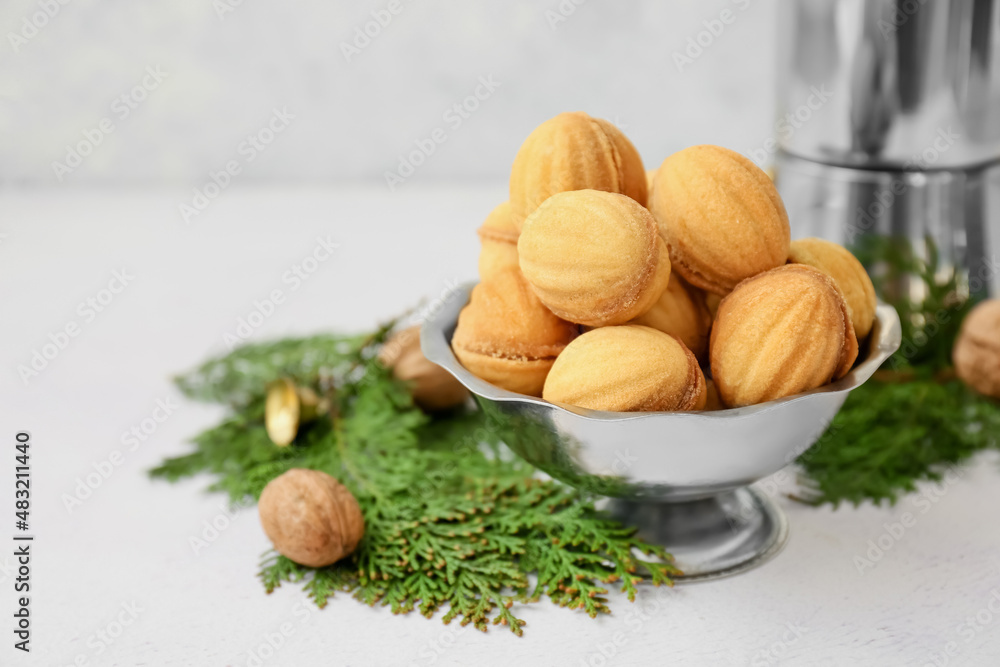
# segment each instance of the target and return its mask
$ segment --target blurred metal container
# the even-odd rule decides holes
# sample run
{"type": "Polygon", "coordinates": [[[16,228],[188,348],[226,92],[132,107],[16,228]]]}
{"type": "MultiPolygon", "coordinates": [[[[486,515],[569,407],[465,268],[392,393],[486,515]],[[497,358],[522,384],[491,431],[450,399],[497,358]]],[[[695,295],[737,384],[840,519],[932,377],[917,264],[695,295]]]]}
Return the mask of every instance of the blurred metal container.
{"type": "Polygon", "coordinates": [[[935,241],[943,256],[969,272],[971,291],[981,294],[1000,285],[1000,81],[1000,0],[781,0],[776,180],[787,207],[795,236],[816,235],[847,243],[865,233],[903,235],[920,243],[927,235],[935,241]]]}

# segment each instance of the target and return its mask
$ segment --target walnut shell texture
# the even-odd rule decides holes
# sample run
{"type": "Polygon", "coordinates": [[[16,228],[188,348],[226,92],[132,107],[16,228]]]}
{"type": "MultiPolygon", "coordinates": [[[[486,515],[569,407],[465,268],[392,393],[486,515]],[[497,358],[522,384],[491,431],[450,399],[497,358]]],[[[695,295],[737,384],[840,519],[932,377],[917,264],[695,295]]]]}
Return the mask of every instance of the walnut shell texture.
{"type": "Polygon", "coordinates": [[[270,481],[261,494],[258,508],[263,529],[279,553],[296,562],[311,567],[322,567],[333,563],[352,553],[356,548],[364,533],[364,521],[359,505],[349,490],[328,474],[320,471],[305,469],[292,469],[270,481]]]}
{"type": "Polygon", "coordinates": [[[559,318],[545,307],[516,269],[508,269],[477,285],[472,291],[469,304],[461,311],[452,341],[452,347],[458,359],[467,370],[485,380],[510,391],[537,396],[541,395],[545,379],[556,358],[578,333],[578,327],[559,318]]]}
{"type": "Polygon", "coordinates": [[[569,112],[560,114],[539,125],[528,137],[519,149],[512,167],[510,181],[510,201],[514,225],[520,230],[525,219],[547,199],[556,193],[575,190],[592,189],[623,194],[646,206],[647,192],[645,170],[639,153],[621,131],[608,121],[593,118],[584,112],[569,112]]]}
{"type": "Polygon", "coordinates": [[[846,375],[858,355],[858,344],[843,296],[830,277],[814,268],[799,264],[788,264],[746,280],[736,287],[721,303],[711,334],[710,349],[712,375],[724,404],[729,407],[741,407],[789,396],[824,385],[846,375]]]}
{"type": "Polygon", "coordinates": [[[818,238],[807,238],[790,242],[789,262],[808,265],[818,269],[832,278],[843,294],[859,341],[864,340],[870,332],[874,323],[877,304],[877,298],[873,284],[863,265],[844,246],[818,238]]]}
{"type": "Polygon", "coordinates": [[[667,288],[671,267],[667,248],[658,234],[655,220],[645,208],[627,196],[594,190],[579,190],[553,195],[526,220],[518,244],[521,271],[543,303],[558,316],[569,321],[591,326],[623,324],[647,312],[667,288]]]}
{"type": "Polygon", "coordinates": [[[957,374],[966,384],[983,395],[1000,399],[1000,300],[992,299],[979,304],[966,316],[953,350],[953,360],[957,374]]]}
{"type": "Polygon", "coordinates": [[[505,269],[518,267],[517,244],[519,233],[512,221],[509,202],[504,202],[493,209],[477,232],[482,243],[478,264],[479,275],[481,280],[485,280],[505,269]]]}
{"type": "Polygon", "coordinates": [[[468,390],[453,376],[441,367],[431,362],[423,355],[420,344],[420,326],[414,326],[395,333],[383,346],[378,358],[387,367],[391,368],[396,378],[409,384],[414,401],[421,408],[429,412],[444,410],[457,406],[464,402],[469,395],[468,390]]]}
{"type": "Polygon", "coordinates": [[[640,317],[633,319],[630,323],[651,327],[677,337],[701,360],[707,359],[708,345],[712,316],[705,302],[704,293],[684,282],[680,276],[672,275],[667,288],[650,310],[640,317]]]}
{"type": "Polygon", "coordinates": [[[706,398],[706,382],[695,356],[676,338],[650,327],[629,325],[598,328],[583,334],[569,345],[557,359],[546,381],[543,394],[545,400],[596,410],[615,411],[682,411],[703,409],[706,398]]]}
{"type": "Polygon", "coordinates": [[[657,170],[650,207],[668,244],[674,269],[694,286],[723,296],[744,279],[787,263],[790,240],[790,226],[785,208],[771,179],[750,160],[733,151],[716,146],[701,145],[687,148],[668,157],[657,170]]]}

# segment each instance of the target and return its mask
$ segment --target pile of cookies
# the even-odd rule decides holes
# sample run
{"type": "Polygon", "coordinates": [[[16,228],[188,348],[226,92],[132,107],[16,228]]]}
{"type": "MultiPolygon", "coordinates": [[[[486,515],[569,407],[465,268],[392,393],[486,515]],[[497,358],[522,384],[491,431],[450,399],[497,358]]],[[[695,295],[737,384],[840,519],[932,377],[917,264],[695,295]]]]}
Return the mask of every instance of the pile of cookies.
{"type": "Polygon", "coordinates": [[[480,281],[460,315],[451,345],[458,359],[470,372],[502,388],[563,404],[608,411],[691,411],[752,405],[813,389],[845,376],[874,323],[876,300],[873,285],[861,264],[844,247],[817,238],[791,241],[787,213],[770,178],[746,157],[724,148],[705,145],[687,148],[667,158],[657,170],[646,172],[634,145],[611,123],[580,112],[560,114],[537,127],[522,145],[512,167],[509,200],[492,211],[481,228],[480,281]]]}

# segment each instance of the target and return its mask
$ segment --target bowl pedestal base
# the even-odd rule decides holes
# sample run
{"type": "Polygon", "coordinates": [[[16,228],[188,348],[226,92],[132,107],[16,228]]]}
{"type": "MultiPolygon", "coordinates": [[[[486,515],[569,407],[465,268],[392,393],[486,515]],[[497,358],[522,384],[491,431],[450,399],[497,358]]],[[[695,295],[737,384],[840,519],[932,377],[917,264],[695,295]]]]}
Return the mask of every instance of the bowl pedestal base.
{"type": "Polygon", "coordinates": [[[639,536],[648,542],[664,546],[674,557],[676,566],[685,573],[675,580],[682,583],[714,579],[742,572],[762,564],[778,553],[787,541],[788,531],[787,521],[782,511],[764,495],[747,486],[697,500],[679,501],[644,501],[609,499],[604,508],[625,524],[637,527],[639,536]]]}

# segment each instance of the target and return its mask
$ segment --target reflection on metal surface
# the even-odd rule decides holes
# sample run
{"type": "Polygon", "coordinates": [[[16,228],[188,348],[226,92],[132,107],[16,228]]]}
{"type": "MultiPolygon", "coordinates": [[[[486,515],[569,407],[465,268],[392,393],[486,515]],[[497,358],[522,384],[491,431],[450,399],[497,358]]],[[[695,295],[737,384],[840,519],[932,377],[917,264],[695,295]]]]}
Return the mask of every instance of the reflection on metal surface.
{"type": "Polygon", "coordinates": [[[650,542],[667,545],[684,574],[677,580],[687,583],[710,580],[739,573],[762,564],[779,553],[786,543],[788,535],[787,521],[780,509],[763,495],[750,488],[742,488],[695,501],[654,503],[613,500],[607,503],[606,510],[627,525],[636,526],[639,536],[650,542]]]}
{"type": "Polygon", "coordinates": [[[900,2],[896,0],[783,0],[779,13],[779,118],[793,117],[778,133],[781,147],[793,155],[829,164],[887,169],[966,167],[1000,159],[1000,0],[944,0],[900,2]],[[938,148],[932,164],[925,165],[924,149],[934,149],[938,148]],[[793,116],[808,104],[808,121],[793,116]]]}
{"type": "Polygon", "coordinates": [[[677,564],[700,576],[715,575],[751,561],[776,546],[783,531],[778,529],[780,512],[766,501],[738,490],[787,466],[821,436],[850,391],[866,381],[901,344],[899,318],[891,307],[880,304],[869,347],[853,370],[842,380],[806,393],[746,408],[698,413],[611,413],[551,404],[543,400],[506,391],[473,376],[458,363],[449,346],[460,309],[466,304],[471,285],[466,286],[422,327],[422,349],[427,358],[445,368],[471,391],[493,427],[513,451],[551,476],[575,487],[626,501],[616,506],[631,519],[654,517],[652,524],[644,528],[651,538],[687,554],[677,564]],[[718,511],[740,501],[746,509],[742,538],[732,540],[733,525],[720,526],[718,511]],[[692,530],[713,506],[716,517],[702,524],[705,536],[692,540],[692,530]],[[672,519],[658,524],[656,517],[672,519]]]}
{"type": "MultiPolygon", "coordinates": [[[[776,183],[789,215],[793,238],[816,236],[848,245],[867,233],[909,238],[920,250],[926,237],[933,240],[946,267],[954,266],[969,277],[971,291],[977,298],[1000,292],[1000,164],[985,168],[952,171],[898,172],[837,167],[805,160],[786,154],[779,154],[776,166],[776,183]]],[[[923,298],[921,281],[913,280],[910,297],[918,301],[923,298]]]]}
{"type": "MultiPolygon", "coordinates": [[[[877,233],[908,238],[919,247],[927,236],[937,244],[947,269],[954,266],[969,277],[974,298],[1000,291],[1000,141],[1000,0],[783,0],[779,15],[778,111],[774,134],[780,149],[776,155],[775,178],[793,227],[793,237],[817,236],[848,244],[860,234],[877,233]]],[[[908,286],[914,299],[922,299],[922,284],[913,279],[908,286]]]]}

